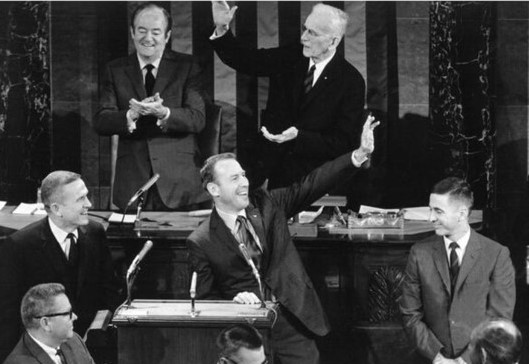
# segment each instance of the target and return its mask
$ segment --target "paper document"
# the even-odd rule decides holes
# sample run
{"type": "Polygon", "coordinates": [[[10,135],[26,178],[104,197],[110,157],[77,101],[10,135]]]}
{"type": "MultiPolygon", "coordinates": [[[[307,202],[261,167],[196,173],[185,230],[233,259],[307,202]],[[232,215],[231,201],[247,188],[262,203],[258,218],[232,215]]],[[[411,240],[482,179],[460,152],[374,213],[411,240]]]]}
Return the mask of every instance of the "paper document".
{"type": "Polygon", "coordinates": [[[202,210],[198,210],[190,211],[188,213],[189,216],[194,217],[205,217],[210,215],[212,211],[211,209],[206,209],[202,210]]]}
{"type": "Polygon", "coordinates": [[[407,220],[409,220],[428,221],[430,216],[430,210],[428,206],[423,206],[425,207],[414,207],[406,208],[402,209],[405,210],[404,217],[407,220]]]}
{"type": "Polygon", "coordinates": [[[31,203],[33,204],[25,203],[20,203],[17,207],[12,213],[14,214],[29,215],[46,215],[46,211],[44,209],[44,205],[41,203],[31,203]]]}
{"type": "Polygon", "coordinates": [[[370,212],[376,212],[385,213],[392,212],[397,213],[401,210],[397,209],[386,209],[374,207],[363,205],[361,205],[359,211],[360,214],[362,214],[370,212]]]}
{"type": "Polygon", "coordinates": [[[6,201],[0,201],[0,210],[6,205],[6,201]]]}
{"type": "Polygon", "coordinates": [[[323,205],[317,210],[319,211],[303,211],[298,214],[299,222],[301,224],[307,224],[313,222],[322,212],[324,207],[323,205]]]}
{"type": "Polygon", "coordinates": [[[108,220],[109,222],[120,223],[128,223],[130,224],[135,222],[136,216],[135,214],[128,214],[123,217],[124,215],[122,214],[113,212],[109,217],[108,220]]]}

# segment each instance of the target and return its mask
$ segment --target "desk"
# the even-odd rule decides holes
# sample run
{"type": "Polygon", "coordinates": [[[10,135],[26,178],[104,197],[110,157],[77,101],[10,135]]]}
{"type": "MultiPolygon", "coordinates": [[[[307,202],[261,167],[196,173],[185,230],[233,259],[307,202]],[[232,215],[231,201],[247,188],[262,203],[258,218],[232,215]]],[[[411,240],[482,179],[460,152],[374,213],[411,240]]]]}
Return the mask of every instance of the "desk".
{"type": "MultiPolygon", "coordinates": [[[[374,351],[390,356],[392,364],[405,363],[409,349],[400,328],[398,307],[396,301],[399,289],[392,296],[388,291],[401,284],[410,246],[433,233],[429,222],[406,224],[404,229],[369,230],[343,234],[331,234],[321,230],[316,238],[294,237],[294,242],[327,313],[333,330],[327,337],[319,340],[323,363],[351,363],[376,362],[385,363],[384,359],[376,360],[372,358],[374,351]],[[386,349],[374,347],[384,341],[386,349]],[[416,231],[419,224],[422,232],[416,231]],[[413,233],[406,227],[413,227],[413,233]]],[[[181,217],[189,229],[134,230],[131,225],[120,226],[106,223],[109,245],[118,275],[123,278],[130,263],[148,238],[153,241],[154,246],[142,263],[132,294],[132,299],[188,299],[190,273],[188,269],[185,239],[190,232],[189,227],[198,226],[201,218],[189,218],[186,213],[156,213],[144,212],[142,216],[153,220],[155,213],[167,222],[181,217]]],[[[0,212],[0,225],[12,231],[41,217],[20,217],[25,221],[17,225],[12,221],[19,219],[8,215],[9,209],[0,212]]],[[[98,216],[107,217],[111,212],[90,212],[98,216]]]]}

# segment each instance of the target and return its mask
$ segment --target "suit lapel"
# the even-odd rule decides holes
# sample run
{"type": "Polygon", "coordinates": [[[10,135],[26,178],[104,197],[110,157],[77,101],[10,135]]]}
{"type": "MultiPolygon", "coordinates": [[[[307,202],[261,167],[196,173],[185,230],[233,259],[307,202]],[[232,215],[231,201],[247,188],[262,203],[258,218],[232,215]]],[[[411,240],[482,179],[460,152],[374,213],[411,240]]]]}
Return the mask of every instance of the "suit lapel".
{"type": "Polygon", "coordinates": [[[87,247],[88,242],[87,239],[87,235],[86,226],[82,226],[78,228],[78,239],[77,241],[80,261],[79,259],[78,275],[77,288],[76,296],[79,297],[83,287],[83,283],[90,263],[90,258],[88,253],[89,251],[87,247]]]}
{"type": "Polygon", "coordinates": [[[293,96],[292,94],[293,100],[293,105],[294,111],[301,107],[301,103],[303,103],[303,88],[304,84],[305,76],[308,70],[309,59],[304,57],[301,62],[300,62],[293,80],[293,82],[300,87],[292,87],[293,96]]]}
{"type": "Polygon", "coordinates": [[[159,69],[156,76],[155,84],[153,90],[153,96],[157,92],[162,93],[170,82],[172,80],[180,78],[174,75],[182,70],[177,67],[171,67],[175,64],[169,60],[171,59],[165,52],[159,65],[159,69]]]}
{"type": "Polygon", "coordinates": [[[66,258],[59,245],[55,237],[51,231],[49,224],[48,218],[45,218],[44,224],[43,224],[41,232],[41,236],[42,246],[45,253],[48,257],[48,261],[50,262],[50,266],[54,269],[59,277],[65,276],[66,258]]]}
{"type": "Polygon", "coordinates": [[[339,59],[336,54],[331,61],[327,65],[313,87],[306,96],[301,104],[301,108],[306,107],[312,100],[316,98],[330,86],[336,77],[339,77],[338,66],[339,59]]]}
{"type": "Polygon", "coordinates": [[[259,239],[259,241],[263,250],[264,254],[267,248],[265,235],[264,231],[263,220],[259,210],[254,206],[250,204],[246,210],[246,214],[248,219],[252,225],[259,239]]]}
{"type": "Polygon", "coordinates": [[[433,246],[433,259],[434,263],[443,283],[445,289],[448,295],[450,295],[450,281],[449,274],[447,257],[442,238],[437,237],[435,242],[433,246]]]}
{"type": "Polygon", "coordinates": [[[472,230],[471,233],[470,238],[462,261],[455,288],[456,293],[460,288],[468,276],[470,272],[475,265],[480,255],[481,245],[477,236],[472,230]]]}
{"type": "Polygon", "coordinates": [[[23,337],[23,341],[25,346],[32,356],[36,358],[41,364],[55,364],[55,363],[45,351],[31,338],[27,332],[25,332],[23,337]]]}
{"type": "Polygon", "coordinates": [[[127,67],[125,68],[125,72],[130,80],[132,84],[136,94],[139,98],[139,102],[147,97],[144,85],[142,73],[140,69],[139,64],[136,53],[134,53],[129,57],[129,61],[127,67]]]}
{"type": "Polygon", "coordinates": [[[226,246],[231,250],[237,255],[244,259],[244,257],[240,251],[238,246],[239,244],[231,232],[222,219],[218,214],[215,207],[212,212],[210,221],[210,225],[212,240],[214,239],[218,240],[214,244],[220,244],[226,246]]]}

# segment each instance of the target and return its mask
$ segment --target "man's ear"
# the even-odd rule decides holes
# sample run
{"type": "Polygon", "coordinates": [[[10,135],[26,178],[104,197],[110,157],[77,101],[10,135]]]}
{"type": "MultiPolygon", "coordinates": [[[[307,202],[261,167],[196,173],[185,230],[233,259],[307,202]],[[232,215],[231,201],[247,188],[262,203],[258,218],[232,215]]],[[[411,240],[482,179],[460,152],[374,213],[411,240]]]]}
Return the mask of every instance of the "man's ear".
{"type": "Polygon", "coordinates": [[[132,27],[130,27],[130,32],[131,38],[134,38],[134,28],[132,27]]]}
{"type": "Polygon", "coordinates": [[[50,211],[55,215],[62,217],[62,213],[60,211],[60,206],[56,203],[51,203],[50,206],[50,211]]]}
{"type": "Polygon", "coordinates": [[[482,363],[487,363],[487,353],[484,349],[484,348],[479,349],[481,350],[482,358],[482,360],[483,358],[482,363]]]}
{"type": "Polygon", "coordinates": [[[166,34],[165,39],[165,43],[167,44],[170,39],[171,35],[171,30],[169,30],[166,34]]]}
{"type": "Polygon", "coordinates": [[[210,195],[214,197],[219,197],[219,187],[216,183],[212,182],[209,182],[206,187],[207,190],[210,195]]]}

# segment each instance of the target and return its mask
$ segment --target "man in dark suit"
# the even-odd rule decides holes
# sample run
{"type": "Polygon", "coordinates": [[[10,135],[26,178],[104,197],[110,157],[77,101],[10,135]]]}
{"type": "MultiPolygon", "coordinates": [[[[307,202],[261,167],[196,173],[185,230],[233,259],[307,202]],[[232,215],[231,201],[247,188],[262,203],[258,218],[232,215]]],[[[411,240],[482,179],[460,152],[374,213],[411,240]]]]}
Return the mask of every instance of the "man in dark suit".
{"type": "Polygon", "coordinates": [[[404,327],[413,345],[428,363],[470,363],[468,345],[471,332],[477,325],[486,319],[494,317],[512,318],[515,301],[515,290],[514,271],[508,249],[471,229],[468,220],[473,204],[473,195],[468,183],[459,178],[449,177],[439,182],[433,187],[430,197],[430,220],[434,226],[436,235],[416,244],[412,247],[409,255],[400,303],[400,308],[403,315],[404,327]]]}
{"type": "Polygon", "coordinates": [[[46,283],[32,287],[23,297],[20,309],[23,323],[26,330],[13,350],[3,364],[95,364],[80,336],[73,331],[73,324],[77,317],[66,295],[64,286],[57,283],[46,283]]]}
{"type": "Polygon", "coordinates": [[[378,125],[370,116],[364,126],[360,147],[352,153],[345,154],[313,171],[302,180],[290,186],[269,191],[262,188],[249,192],[248,178],[233,154],[227,153],[209,157],[201,171],[203,186],[213,198],[215,207],[210,217],[193,232],[187,240],[191,268],[198,273],[197,297],[208,299],[226,299],[248,304],[258,303],[263,299],[257,277],[250,266],[252,261],[258,270],[264,287],[264,299],[279,303],[279,315],[272,332],[272,348],[280,364],[297,363],[301,364],[318,363],[319,354],[314,341],[314,335],[324,336],[329,332],[328,322],[312,283],[305,270],[290,236],[287,220],[304,209],[355,170],[352,166],[360,167],[374,148],[373,129],[378,125]],[[253,260],[246,260],[242,251],[253,260]]]}
{"type": "Polygon", "coordinates": [[[241,364],[258,364],[267,363],[265,353],[263,342],[263,338],[256,328],[248,324],[236,324],[225,329],[218,335],[216,343],[220,350],[220,358],[217,364],[230,364],[234,363],[241,364]]]}
{"type": "Polygon", "coordinates": [[[79,318],[75,323],[75,331],[83,336],[98,310],[114,310],[118,303],[118,289],[103,225],[88,219],[88,210],[91,206],[86,186],[78,174],[66,171],[56,171],[49,174],[43,181],[41,187],[41,197],[48,216],[16,232],[7,238],[0,248],[0,320],[2,329],[0,331],[0,361],[7,355],[19,338],[21,327],[19,309],[22,296],[31,287],[39,283],[58,282],[66,286],[66,293],[79,318]]]}
{"type": "Polygon", "coordinates": [[[298,180],[320,165],[349,151],[358,143],[362,125],[365,97],[365,83],[359,71],[342,57],[336,54],[336,50],[345,32],[348,19],[347,14],[331,5],[316,4],[305,22],[300,44],[269,49],[250,49],[242,45],[228,29],[237,7],[230,8],[225,1],[214,1],[212,6],[213,18],[216,27],[210,41],[221,60],[229,66],[243,73],[270,78],[269,94],[266,109],[262,114],[262,131],[265,138],[262,158],[269,171],[268,175],[270,188],[286,186],[298,180]]]}
{"type": "Polygon", "coordinates": [[[472,332],[469,347],[471,362],[470,364],[515,364],[519,363],[522,352],[523,344],[522,334],[512,321],[505,319],[496,318],[485,321],[476,327],[472,332]]]}
{"type": "Polygon", "coordinates": [[[132,13],[130,29],[136,52],[127,57],[115,60],[106,65],[101,84],[99,109],[95,117],[94,128],[101,135],[119,135],[119,140],[114,187],[113,202],[123,210],[134,193],[157,172],[161,178],[149,191],[144,208],[151,210],[167,210],[171,209],[188,210],[198,208],[209,198],[200,187],[199,169],[201,162],[196,136],[205,127],[205,105],[200,93],[199,68],[191,56],[164,49],[171,36],[171,18],[165,9],[151,3],[144,3],[132,13]]]}

